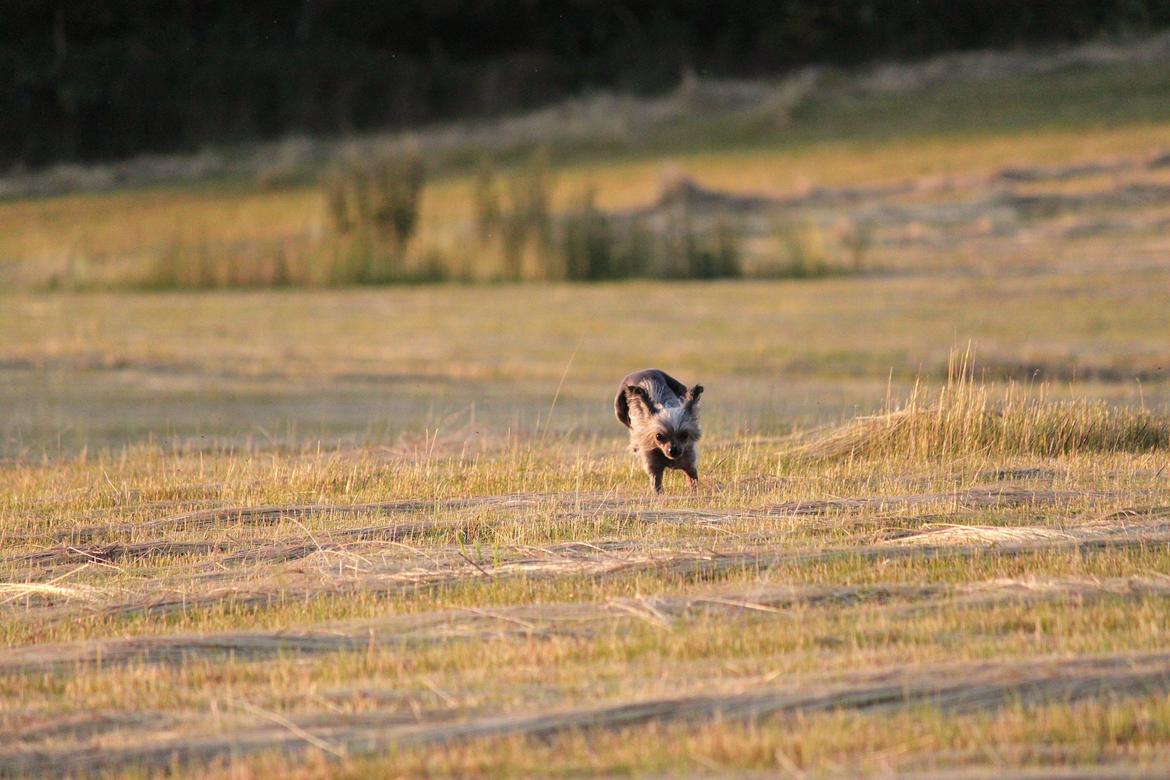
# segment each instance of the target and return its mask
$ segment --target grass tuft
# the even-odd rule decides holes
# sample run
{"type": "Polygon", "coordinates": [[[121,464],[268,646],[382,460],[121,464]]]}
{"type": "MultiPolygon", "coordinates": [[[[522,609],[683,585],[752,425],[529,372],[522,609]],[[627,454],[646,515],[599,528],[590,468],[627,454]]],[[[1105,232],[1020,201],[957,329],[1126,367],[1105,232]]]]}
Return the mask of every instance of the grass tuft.
{"type": "Polygon", "coordinates": [[[792,450],[795,455],[820,459],[861,457],[922,460],[942,456],[983,455],[993,457],[1020,455],[1058,456],[1089,452],[1143,452],[1170,449],[1170,417],[1135,408],[1112,406],[1100,400],[1048,400],[1043,386],[1032,390],[1011,383],[996,391],[975,376],[970,351],[951,358],[947,382],[936,394],[917,383],[904,407],[880,415],[860,417],[840,427],[818,433],[792,450]]]}
{"type": "Polygon", "coordinates": [[[637,278],[674,279],[714,279],[741,276],[739,241],[732,224],[702,217],[683,191],[666,181],[655,212],[647,216],[607,213],[597,206],[597,190],[587,186],[561,214],[554,213],[555,181],[549,169],[547,153],[537,152],[527,166],[501,181],[491,163],[481,164],[473,189],[476,236],[483,256],[497,258],[486,265],[495,266],[498,278],[510,281],[527,279],[546,280],[596,281],[637,278]]]}

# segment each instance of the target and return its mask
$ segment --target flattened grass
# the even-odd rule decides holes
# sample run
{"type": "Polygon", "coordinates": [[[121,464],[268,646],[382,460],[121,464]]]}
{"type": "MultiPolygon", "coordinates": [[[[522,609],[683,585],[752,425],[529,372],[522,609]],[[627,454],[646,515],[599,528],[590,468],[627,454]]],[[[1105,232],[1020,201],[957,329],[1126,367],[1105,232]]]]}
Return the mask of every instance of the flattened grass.
{"type": "Polygon", "coordinates": [[[14,599],[0,605],[0,725],[23,741],[0,745],[0,767],[80,766],[124,777],[174,767],[180,774],[273,772],[349,776],[366,772],[523,774],[592,771],[674,773],[712,765],[725,769],[830,772],[838,761],[856,770],[1153,762],[1164,755],[1160,676],[1122,698],[1097,691],[1101,680],[1067,672],[1081,702],[1054,704],[1045,692],[1019,704],[999,687],[953,694],[979,704],[980,713],[943,711],[925,691],[881,714],[831,703],[869,697],[895,668],[909,675],[950,663],[1046,671],[1042,658],[1075,665],[1118,655],[1125,675],[1131,654],[1160,651],[1170,633],[1170,590],[1155,573],[1170,569],[1170,528],[1158,501],[1163,452],[1078,448],[1052,455],[982,451],[986,442],[977,428],[956,426],[967,437],[939,457],[905,458],[893,447],[844,458],[793,458],[784,438],[715,443],[701,491],[650,498],[616,441],[572,433],[516,435],[470,454],[431,438],[415,447],[230,451],[138,448],[63,461],[6,463],[0,491],[8,538],[0,575],[14,599]],[[776,717],[723,718],[723,699],[776,688],[785,703],[776,717]],[[996,544],[940,539],[932,546],[895,543],[941,525],[1004,529],[996,544]],[[1114,723],[1089,737],[1066,728],[1069,711],[1114,723]],[[682,696],[701,702],[692,721],[661,702],[682,696]],[[606,721],[657,706],[665,715],[625,726],[606,721]],[[1052,538],[1013,540],[1011,529],[1052,528],[1052,538]],[[861,743],[823,733],[836,727],[856,729],[861,743]],[[1004,750],[991,758],[977,750],[990,744],[1004,750]]]}

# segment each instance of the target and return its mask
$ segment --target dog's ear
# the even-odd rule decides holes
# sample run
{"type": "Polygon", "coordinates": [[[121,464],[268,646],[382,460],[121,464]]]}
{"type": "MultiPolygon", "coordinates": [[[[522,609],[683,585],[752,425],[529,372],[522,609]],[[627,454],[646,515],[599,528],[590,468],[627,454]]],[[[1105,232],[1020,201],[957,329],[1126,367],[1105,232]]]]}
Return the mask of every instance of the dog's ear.
{"type": "Polygon", "coordinates": [[[645,389],[637,385],[629,385],[620,389],[615,398],[615,412],[617,417],[627,428],[631,427],[631,408],[636,416],[647,416],[653,413],[653,406],[645,389]]]}
{"type": "Polygon", "coordinates": [[[704,391],[704,386],[696,384],[685,392],[684,399],[684,407],[689,413],[694,411],[704,391]]]}
{"type": "Polygon", "coordinates": [[[629,407],[626,388],[621,388],[616,395],[614,403],[616,417],[625,427],[630,428],[631,424],[629,414],[629,407]]]}

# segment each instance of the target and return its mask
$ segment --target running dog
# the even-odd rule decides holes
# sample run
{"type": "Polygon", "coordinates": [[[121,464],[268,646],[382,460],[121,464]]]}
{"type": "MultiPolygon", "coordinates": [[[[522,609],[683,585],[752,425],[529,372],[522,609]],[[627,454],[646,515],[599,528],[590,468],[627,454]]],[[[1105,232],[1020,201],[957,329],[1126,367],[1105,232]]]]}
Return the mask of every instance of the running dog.
{"type": "Polygon", "coordinates": [[[627,375],[620,383],[614,403],[617,419],[629,429],[631,450],[641,458],[655,493],[661,493],[663,472],[668,468],[678,469],[685,473],[692,488],[698,485],[698,442],[702,434],[698,419],[698,403],[704,389],[700,384],[689,388],[659,369],[646,369],[627,375]]]}

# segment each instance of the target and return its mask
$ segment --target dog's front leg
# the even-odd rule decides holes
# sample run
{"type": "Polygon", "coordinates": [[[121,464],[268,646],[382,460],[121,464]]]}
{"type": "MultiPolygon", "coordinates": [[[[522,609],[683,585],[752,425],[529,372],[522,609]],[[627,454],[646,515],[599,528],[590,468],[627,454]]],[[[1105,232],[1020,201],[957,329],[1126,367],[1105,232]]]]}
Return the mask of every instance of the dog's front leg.
{"type": "Polygon", "coordinates": [[[660,457],[655,457],[653,453],[646,453],[643,455],[644,463],[644,468],[650,477],[653,491],[657,494],[662,492],[662,486],[663,476],[666,466],[660,457]]]}

